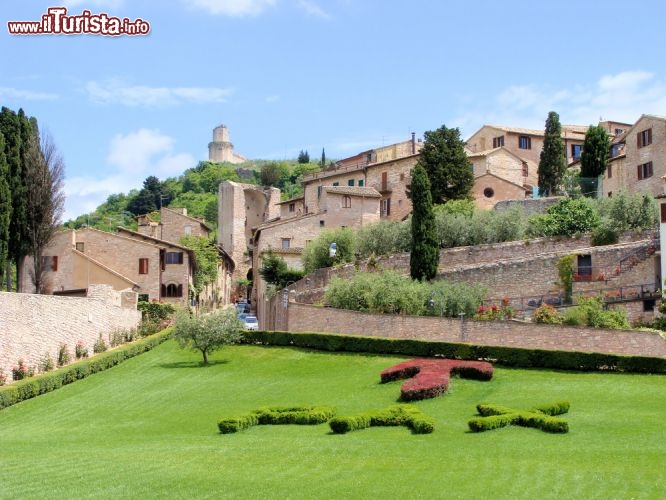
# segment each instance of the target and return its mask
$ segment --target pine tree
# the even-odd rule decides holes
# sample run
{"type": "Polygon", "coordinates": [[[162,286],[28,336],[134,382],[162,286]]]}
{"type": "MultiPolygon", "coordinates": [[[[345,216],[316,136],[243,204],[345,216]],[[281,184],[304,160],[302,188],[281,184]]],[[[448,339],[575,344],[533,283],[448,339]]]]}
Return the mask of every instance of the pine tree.
{"type": "MultiPolygon", "coordinates": [[[[451,200],[468,198],[474,183],[473,168],[464,149],[465,144],[460,137],[460,132],[457,128],[449,129],[444,125],[437,130],[425,132],[423,145],[418,162],[424,169],[430,182],[430,189],[433,203],[441,204],[451,200]]],[[[408,196],[412,197],[413,190],[412,186],[408,196]]]]}
{"type": "Polygon", "coordinates": [[[564,142],[562,138],[562,134],[559,116],[556,112],[550,111],[546,121],[543,148],[540,155],[540,160],[538,168],[538,185],[540,193],[545,196],[557,194],[560,188],[567,167],[564,142]]]}
{"type": "Polygon", "coordinates": [[[412,173],[411,187],[413,210],[411,223],[412,239],[412,245],[410,259],[410,274],[413,279],[424,280],[430,280],[436,276],[439,259],[439,246],[436,236],[435,218],[433,211],[430,182],[424,167],[417,163],[412,173]]]}
{"type": "Polygon", "coordinates": [[[298,160],[297,160],[299,164],[306,164],[310,162],[309,154],[308,154],[307,150],[301,150],[298,156],[298,160]]]}

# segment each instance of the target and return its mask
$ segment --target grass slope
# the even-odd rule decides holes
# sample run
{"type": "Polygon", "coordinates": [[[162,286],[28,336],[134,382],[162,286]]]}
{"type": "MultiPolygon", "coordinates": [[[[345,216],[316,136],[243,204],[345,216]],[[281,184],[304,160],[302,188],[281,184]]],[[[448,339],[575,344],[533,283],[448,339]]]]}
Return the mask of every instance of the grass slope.
{"type": "Polygon", "coordinates": [[[664,426],[666,378],[662,376],[556,372],[498,369],[490,382],[453,379],[448,395],[415,404],[437,421],[434,435],[413,435],[405,428],[374,428],[345,435],[331,435],[328,426],[259,426],[237,434],[219,435],[216,424],[220,417],[237,415],[267,405],[335,405],[340,416],[389,406],[398,399],[400,382],[379,384],[379,372],[405,358],[309,352],[294,349],[233,346],[213,355],[210,367],[199,367],[198,355],[179,350],[171,340],[152,351],[107,371],[0,412],[0,498],[396,498],[660,498],[666,490],[664,426]],[[530,429],[513,427],[479,434],[467,432],[467,423],[479,401],[523,408],[558,400],[570,400],[569,434],[553,435],[530,429]]]}

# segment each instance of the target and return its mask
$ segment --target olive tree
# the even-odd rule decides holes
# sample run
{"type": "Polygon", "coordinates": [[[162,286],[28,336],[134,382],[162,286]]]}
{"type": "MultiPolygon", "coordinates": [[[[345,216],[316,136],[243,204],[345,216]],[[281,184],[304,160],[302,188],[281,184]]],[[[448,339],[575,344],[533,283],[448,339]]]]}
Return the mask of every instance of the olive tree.
{"type": "Polygon", "coordinates": [[[242,336],[243,324],[238,318],[234,309],[228,309],[209,314],[201,315],[192,315],[185,311],[177,312],[173,335],[181,347],[201,352],[203,359],[203,364],[208,364],[208,355],[212,352],[220,349],[228,344],[238,343],[242,336]]]}

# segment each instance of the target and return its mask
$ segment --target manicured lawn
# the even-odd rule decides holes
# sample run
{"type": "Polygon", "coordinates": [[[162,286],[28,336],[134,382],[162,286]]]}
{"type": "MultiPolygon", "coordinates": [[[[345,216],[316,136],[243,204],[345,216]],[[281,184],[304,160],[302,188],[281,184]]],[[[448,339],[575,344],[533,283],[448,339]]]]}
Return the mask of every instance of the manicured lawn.
{"type": "Polygon", "coordinates": [[[258,426],[237,434],[219,435],[216,421],[267,405],[335,405],[340,416],[395,404],[401,382],[379,384],[379,372],[406,358],[308,352],[294,349],[235,346],[212,355],[213,366],[198,367],[199,358],[168,341],[150,352],[57,391],[0,411],[0,498],[382,498],[662,498],[666,489],[666,376],[565,373],[497,368],[490,383],[454,378],[447,396],[414,403],[437,421],[433,435],[412,435],[406,428],[373,428],[344,435],[331,435],[328,426],[258,426]],[[569,434],[557,435],[516,427],[476,434],[467,431],[467,421],[480,401],[522,408],[559,400],[570,401],[569,434]]]}

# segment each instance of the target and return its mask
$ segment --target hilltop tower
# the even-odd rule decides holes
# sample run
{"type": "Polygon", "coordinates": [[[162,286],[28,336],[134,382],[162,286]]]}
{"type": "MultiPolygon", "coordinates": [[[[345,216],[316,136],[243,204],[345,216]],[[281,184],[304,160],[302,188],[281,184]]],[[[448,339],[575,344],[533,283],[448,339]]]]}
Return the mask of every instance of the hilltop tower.
{"type": "Polygon", "coordinates": [[[229,133],[228,128],[224,125],[220,125],[213,129],[213,141],[209,143],[209,161],[218,163],[221,162],[226,162],[236,164],[247,161],[247,158],[234,152],[233,149],[233,145],[229,140],[229,133]]]}

